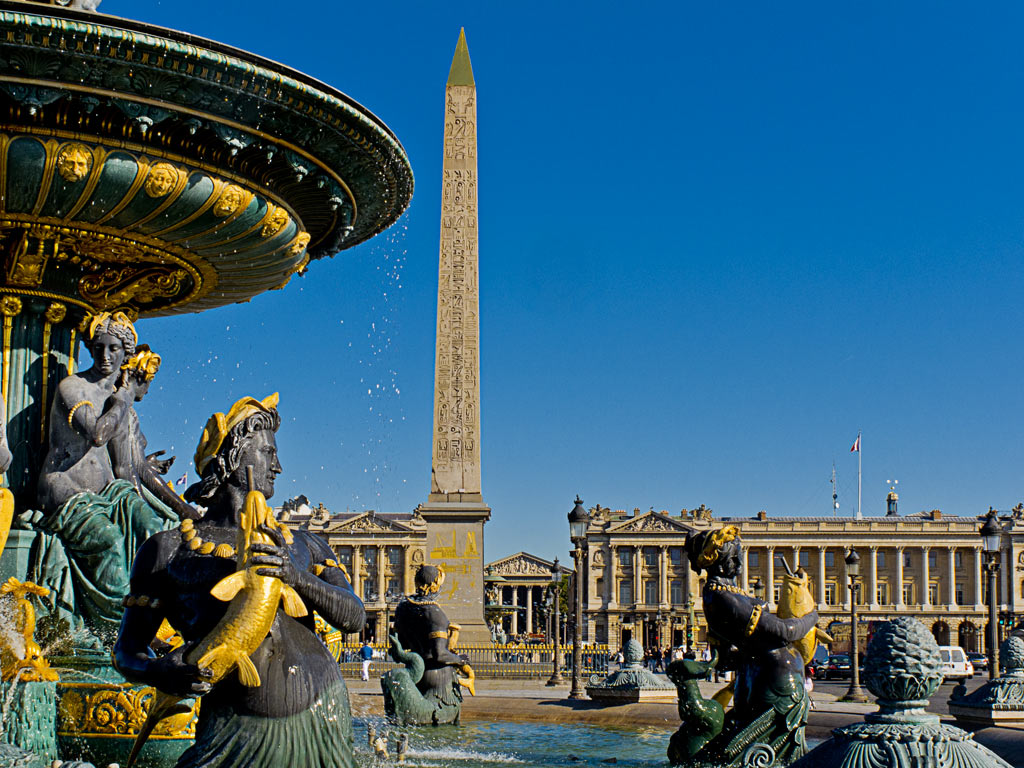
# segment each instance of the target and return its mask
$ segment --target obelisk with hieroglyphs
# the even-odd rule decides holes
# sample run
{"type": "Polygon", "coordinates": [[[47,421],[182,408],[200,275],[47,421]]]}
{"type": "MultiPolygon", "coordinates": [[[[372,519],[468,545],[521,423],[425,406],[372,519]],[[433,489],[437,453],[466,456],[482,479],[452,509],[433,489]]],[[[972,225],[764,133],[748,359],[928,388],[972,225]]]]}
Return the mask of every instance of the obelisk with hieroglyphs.
{"type": "Polygon", "coordinates": [[[439,600],[452,622],[461,625],[460,638],[472,643],[491,639],[483,617],[483,528],[491,513],[482,500],[480,423],[477,162],[476,90],[465,35],[461,30],[446,85],[438,298],[437,311],[431,490],[427,502],[416,507],[427,523],[426,563],[442,565],[447,575],[439,600]]]}

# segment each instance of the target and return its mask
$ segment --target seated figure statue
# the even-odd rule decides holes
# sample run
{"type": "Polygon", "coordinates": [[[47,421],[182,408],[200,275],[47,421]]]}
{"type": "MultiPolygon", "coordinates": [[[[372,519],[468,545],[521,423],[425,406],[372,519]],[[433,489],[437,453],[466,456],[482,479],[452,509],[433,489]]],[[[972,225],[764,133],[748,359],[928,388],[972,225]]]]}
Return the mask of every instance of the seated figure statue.
{"type": "MultiPolygon", "coordinates": [[[[694,724],[685,722],[669,743],[669,762],[681,766],[714,764],[726,768],[750,764],[788,764],[806,752],[804,730],[810,703],[803,683],[804,660],[795,644],[814,630],[819,615],[813,610],[802,616],[784,619],[770,613],[764,600],[749,595],[736,584],[743,550],[737,526],[727,526],[688,535],[685,547],[693,570],[709,574],[701,595],[711,644],[717,648],[719,670],[734,672],[733,683],[712,698],[724,705],[732,698],[732,706],[712,730],[706,732],[700,744],[693,744],[694,724]]],[[[688,700],[700,695],[695,686],[679,687],[680,710],[702,711],[701,702],[688,700]]],[[[669,666],[669,678],[689,679],[685,669],[676,669],[684,662],[676,661],[669,666]]]]}
{"type": "Polygon", "coordinates": [[[314,534],[296,530],[290,544],[277,528],[260,527],[275,543],[251,543],[251,566],[259,575],[274,577],[295,590],[309,611],[299,619],[288,615],[280,605],[269,606],[275,612],[270,632],[250,657],[260,684],[245,686],[234,671],[212,686],[205,671],[187,661],[190,651],[207,638],[233,604],[220,601],[210,591],[236,570],[236,545],[247,492],[254,489],[270,499],[280,467],[274,435],[280,424],[275,394],[262,401],[247,397],[237,402],[227,414],[217,413],[209,420],[194,459],[201,479],[187,494],[208,509],[201,521],[184,520],[179,529],[161,532],[146,541],[137,554],[123,620],[114,651],[115,665],[126,678],[178,697],[203,696],[194,744],[178,759],[177,768],[279,768],[283,766],[354,766],[351,721],[347,691],[338,665],[315,631],[314,611],[341,632],[357,632],[364,626],[364,609],[328,544],[314,534]],[[186,640],[183,646],[157,657],[150,648],[164,619],[186,640]],[[252,471],[253,487],[249,488],[246,468],[252,471]]]}
{"type": "Polygon", "coordinates": [[[415,575],[416,594],[407,596],[395,609],[395,632],[390,636],[392,657],[406,666],[389,671],[381,679],[386,714],[402,724],[437,724],[458,722],[462,701],[461,686],[467,687],[472,694],[474,676],[466,656],[454,653],[451,648],[457,641],[459,626],[449,622],[444,612],[437,603],[437,596],[446,575],[440,566],[422,565],[415,575]]]}
{"type": "Polygon", "coordinates": [[[71,622],[84,621],[86,628],[102,639],[115,633],[122,615],[122,601],[128,590],[128,576],[137,548],[150,536],[198,513],[160,481],[159,470],[166,471],[166,462],[142,455],[145,443],[133,405],[147,393],[160,359],[143,346],[137,351],[137,334],[127,315],[101,313],[90,318],[85,342],[94,360],[91,368],[63,379],[56,390],[49,421],[49,450],[38,480],[38,501],[43,513],[34,520],[35,527],[52,538],[36,548],[31,571],[34,580],[54,590],[71,622]],[[111,450],[120,452],[116,469],[111,450]]]}

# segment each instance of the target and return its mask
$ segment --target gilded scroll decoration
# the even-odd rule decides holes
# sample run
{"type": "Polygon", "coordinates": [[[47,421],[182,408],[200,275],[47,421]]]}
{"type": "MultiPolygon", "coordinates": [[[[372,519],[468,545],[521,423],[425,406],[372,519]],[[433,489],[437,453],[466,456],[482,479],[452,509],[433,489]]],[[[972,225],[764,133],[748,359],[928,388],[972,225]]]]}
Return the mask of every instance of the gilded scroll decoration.
{"type": "Polygon", "coordinates": [[[184,288],[189,274],[185,269],[156,266],[148,266],[141,268],[130,266],[128,267],[107,269],[101,274],[84,276],[79,282],[79,292],[83,298],[92,303],[99,309],[107,311],[133,304],[151,304],[163,299],[174,299],[184,288]]]}

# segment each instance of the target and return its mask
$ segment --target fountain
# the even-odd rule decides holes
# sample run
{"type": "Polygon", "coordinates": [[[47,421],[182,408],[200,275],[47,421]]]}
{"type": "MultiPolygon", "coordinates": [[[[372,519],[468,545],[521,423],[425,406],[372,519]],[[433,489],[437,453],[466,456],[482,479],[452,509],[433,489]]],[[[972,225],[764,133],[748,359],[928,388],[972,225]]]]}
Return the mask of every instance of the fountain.
{"type": "MultiPolygon", "coordinates": [[[[110,666],[110,648],[123,613],[152,607],[129,595],[127,576],[141,541],[166,529],[177,529],[198,514],[167,489],[162,477],[170,465],[158,453],[149,455],[132,404],[145,395],[161,360],[138,341],[136,319],[203,311],[283,288],[314,261],[365,241],[392,224],[410,202],[412,172],[400,142],[376,116],[337,90],[253,54],[184,33],[96,13],[97,0],[0,0],[0,243],[6,255],[0,290],[3,347],[0,386],[7,440],[0,451],[7,486],[0,495],[0,534],[7,538],[0,564],[0,577],[37,584],[40,591],[26,597],[39,612],[38,635],[59,670],[57,732],[59,753],[104,764],[123,758],[155,695],[154,685],[128,683],[110,666]],[[76,361],[83,341],[93,354],[93,367],[77,374],[76,361]]],[[[159,724],[142,761],[171,763],[196,733],[197,713],[187,706],[159,724]]],[[[173,649],[174,629],[154,626],[154,648],[173,649]]]]}

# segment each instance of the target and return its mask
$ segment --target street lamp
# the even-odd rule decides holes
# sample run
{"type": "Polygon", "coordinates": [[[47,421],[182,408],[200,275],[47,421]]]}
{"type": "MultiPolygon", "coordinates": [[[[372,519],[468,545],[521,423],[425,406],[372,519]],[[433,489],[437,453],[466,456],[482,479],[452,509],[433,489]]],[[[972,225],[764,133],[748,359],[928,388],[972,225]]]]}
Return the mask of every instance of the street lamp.
{"type": "Polygon", "coordinates": [[[752,588],[754,596],[759,599],[763,599],[764,597],[765,586],[760,577],[758,575],[752,585],[752,588]]]}
{"type": "Polygon", "coordinates": [[[583,569],[584,546],[586,539],[586,533],[590,518],[583,506],[583,502],[577,494],[574,507],[568,515],[571,541],[574,546],[573,553],[575,568],[575,594],[571,691],[568,698],[572,700],[582,700],[586,698],[580,676],[582,663],[581,635],[582,631],[583,569]]]}
{"type": "Polygon", "coordinates": [[[554,631],[553,652],[553,673],[545,685],[552,686],[564,684],[564,680],[560,672],[561,663],[559,637],[559,632],[561,585],[561,569],[556,556],[551,568],[553,579],[551,586],[554,606],[553,627],[554,631]]]}
{"type": "Polygon", "coordinates": [[[984,523],[979,530],[982,538],[988,577],[988,595],[989,623],[988,639],[989,651],[989,677],[992,681],[998,677],[999,661],[997,611],[998,606],[997,583],[997,576],[999,568],[999,551],[1002,529],[997,519],[997,512],[991,506],[984,523]]]}
{"type": "Polygon", "coordinates": [[[869,698],[860,685],[859,670],[858,628],[857,609],[857,596],[859,589],[858,581],[860,558],[856,551],[851,548],[849,554],[845,557],[846,571],[849,578],[851,605],[851,664],[852,672],[850,689],[839,701],[868,703],[869,698]]]}

